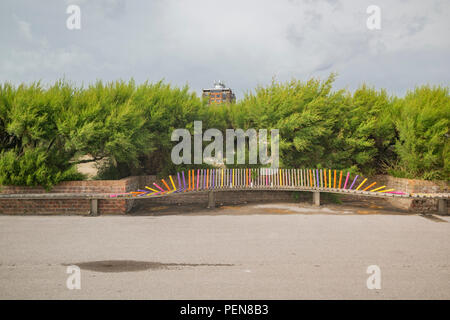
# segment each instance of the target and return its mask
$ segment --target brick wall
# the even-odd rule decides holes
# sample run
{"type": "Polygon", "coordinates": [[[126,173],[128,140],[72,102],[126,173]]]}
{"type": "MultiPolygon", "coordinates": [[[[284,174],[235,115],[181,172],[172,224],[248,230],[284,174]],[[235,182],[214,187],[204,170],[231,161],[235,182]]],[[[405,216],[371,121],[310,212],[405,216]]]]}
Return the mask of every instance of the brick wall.
{"type": "MultiPolygon", "coordinates": [[[[0,199],[0,213],[7,214],[90,214],[90,200],[28,200],[0,199]]],[[[50,192],[55,193],[118,193],[127,192],[150,186],[156,181],[156,176],[134,176],[119,180],[85,181],[71,181],[63,182],[54,187],[50,192]]],[[[142,201],[153,201],[157,203],[176,204],[207,204],[208,198],[207,193],[191,194],[181,195],[144,200],[113,200],[103,199],[99,200],[98,207],[100,214],[125,214],[142,201]]],[[[216,201],[218,205],[239,204],[251,202],[290,201],[294,199],[293,192],[279,191],[275,192],[267,191],[242,191],[238,192],[216,192],[216,201]]],[[[383,184],[409,193],[413,192],[418,193],[449,192],[448,182],[441,181],[435,182],[407,179],[394,178],[389,176],[377,176],[373,178],[379,185],[383,184]]],[[[393,198],[388,200],[395,206],[412,211],[437,211],[437,200],[414,200],[393,198]]],[[[45,189],[40,187],[19,187],[5,186],[0,188],[0,193],[46,193],[45,189]]],[[[311,193],[299,193],[300,200],[311,201],[311,193]]]]}
{"type": "MultiPolygon", "coordinates": [[[[31,200],[0,199],[0,213],[7,214],[77,214],[86,215],[90,213],[90,201],[81,199],[77,200],[68,199],[54,200],[35,199],[31,200]]],[[[144,184],[155,177],[130,177],[118,180],[69,181],[63,182],[53,187],[50,191],[52,193],[121,193],[130,191],[139,188],[140,184],[144,184]]],[[[98,203],[99,212],[103,214],[126,213],[133,207],[133,200],[114,200],[100,199],[98,203]]],[[[45,189],[40,187],[1,186],[0,193],[12,194],[16,193],[20,194],[31,193],[46,193],[45,189]]]]}
{"type": "Polygon", "coordinates": [[[0,199],[0,213],[5,214],[89,214],[90,208],[90,204],[89,200],[83,200],[79,199],[75,200],[68,199],[60,200],[53,200],[35,199],[31,200],[5,199],[0,199]]]}
{"type": "Polygon", "coordinates": [[[414,179],[396,178],[391,176],[385,175],[378,175],[373,178],[373,180],[377,181],[377,184],[384,185],[384,184],[390,188],[394,188],[397,190],[403,191],[407,193],[440,193],[449,192],[449,185],[447,181],[430,181],[414,179]]]}
{"type": "MultiPolygon", "coordinates": [[[[449,181],[429,181],[414,179],[397,178],[386,175],[378,175],[372,179],[377,182],[378,185],[385,185],[391,188],[408,193],[442,193],[449,192],[449,181]]],[[[437,211],[438,207],[438,200],[428,199],[405,199],[394,198],[386,200],[393,205],[399,208],[411,211],[420,212],[428,212],[437,211]]]]}
{"type": "MultiPolygon", "coordinates": [[[[222,205],[241,204],[255,202],[291,201],[294,200],[293,192],[287,191],[279,191],[275,192],[271,191],[241,191],[237,192],[221,191],[215,192],[216,205],[222,205]]],[[[156,198],[148,201],[164,204],[203,204],[206,206],[208,202],[208,193],[188,193],[175,196],[156,198]]],[[[310,201],[312,197],[310,193],[300,193],[302,198],[307,199],[310,201]]]]}

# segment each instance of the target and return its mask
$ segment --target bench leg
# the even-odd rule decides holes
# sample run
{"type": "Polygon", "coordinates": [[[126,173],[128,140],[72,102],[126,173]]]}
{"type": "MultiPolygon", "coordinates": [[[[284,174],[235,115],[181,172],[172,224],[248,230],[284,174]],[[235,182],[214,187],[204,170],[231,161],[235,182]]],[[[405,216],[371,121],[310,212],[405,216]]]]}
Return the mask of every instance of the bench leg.
{"type": "Polygon", "coordinates": [[[315,191],[314,193],[313,191],[313,205],[316,206],[320,206],[320,192],[315,191]]]}
{"type": "Polygon", "coordinates": [[[90,202],[90,215],[93,216],[98,216],[98,199],[91,199],[90,202]]]}
{"type": "Polygon", "coordinates": [[[438,202],[438,211],[440,214],[447,215],[447,199],[439,199],[438,202]]]}
{"type": "Polygon", "coordinates": [[[208,208],[215,208],[215,195],[213,191],[209,191],[208,194],[208,208]]]}

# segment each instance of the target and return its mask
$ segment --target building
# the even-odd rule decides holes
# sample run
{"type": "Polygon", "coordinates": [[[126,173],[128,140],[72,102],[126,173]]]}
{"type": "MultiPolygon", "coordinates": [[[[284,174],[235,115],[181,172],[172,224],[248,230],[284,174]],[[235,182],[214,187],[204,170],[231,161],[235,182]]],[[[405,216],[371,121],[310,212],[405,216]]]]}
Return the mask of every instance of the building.
{"type": "Polygon", "coordinates": [[[214,88],[207,89],[203,89],[203,94],[201,95],[205,98],[208,98],[208,103],[211,104],[218,104],[226,102],[227,103],[231,103],[235,102],[235,95],[230,88],[226,88],[224,84],[219,80],[214,82],[214,88]]]}

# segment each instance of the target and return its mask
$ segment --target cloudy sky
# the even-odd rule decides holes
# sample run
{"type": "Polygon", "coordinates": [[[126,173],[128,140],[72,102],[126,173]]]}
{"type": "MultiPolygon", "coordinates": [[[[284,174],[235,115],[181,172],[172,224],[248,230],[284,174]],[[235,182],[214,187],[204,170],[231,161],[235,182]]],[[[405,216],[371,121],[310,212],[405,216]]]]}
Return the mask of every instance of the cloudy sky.
{"type": "Polygon", "coordinates": [[[336,88],[346,87],[352,90],[364,82],[379,88],[386,88],[391,93],[404,94],[407,89],[426,83],[449,85],[450,75],[450,0],[417,1],[409,0],[386,1],[376,0],[325,0],[321,1],[303,0],[42,0],[1,0],[0,5],[0,82],[10,81],[16,84],[40,80],[47,83],[63,77],[79,85],[90,83],[98,79],[109,80],[134,78],[138,82],[164,80],[179,86],[187,84],[197,92],[219,79],[235,90],[239,97],[256,86],[270,83],[272,78],[283,81],[295,78],[304,80],[314,77],[324,78],[333,71],[338,73],[336,88]],[[81,30],[69,30],[66,26],[67,6],[77,4],[81,10],[81,30]],[[381,30],[369,30],[366,25],[369,15],[366,11],[369,5],[378,5],[381,10],[381,30]]]}

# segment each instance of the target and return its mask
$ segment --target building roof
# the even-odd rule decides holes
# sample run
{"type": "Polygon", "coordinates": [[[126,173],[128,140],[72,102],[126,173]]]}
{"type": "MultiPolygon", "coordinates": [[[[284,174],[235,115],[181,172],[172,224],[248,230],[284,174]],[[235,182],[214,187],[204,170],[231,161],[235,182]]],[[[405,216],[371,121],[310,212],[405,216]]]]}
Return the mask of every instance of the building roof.
{"type": "Polygon", "coordinates": [[[210,91],[214,90],[227,91],[231,91],[231,89],[226,87],[224,83],[223,82],[219,80],[220,81],[214,81],[214,88],[203,89],[203,91],[210,91]]]}

